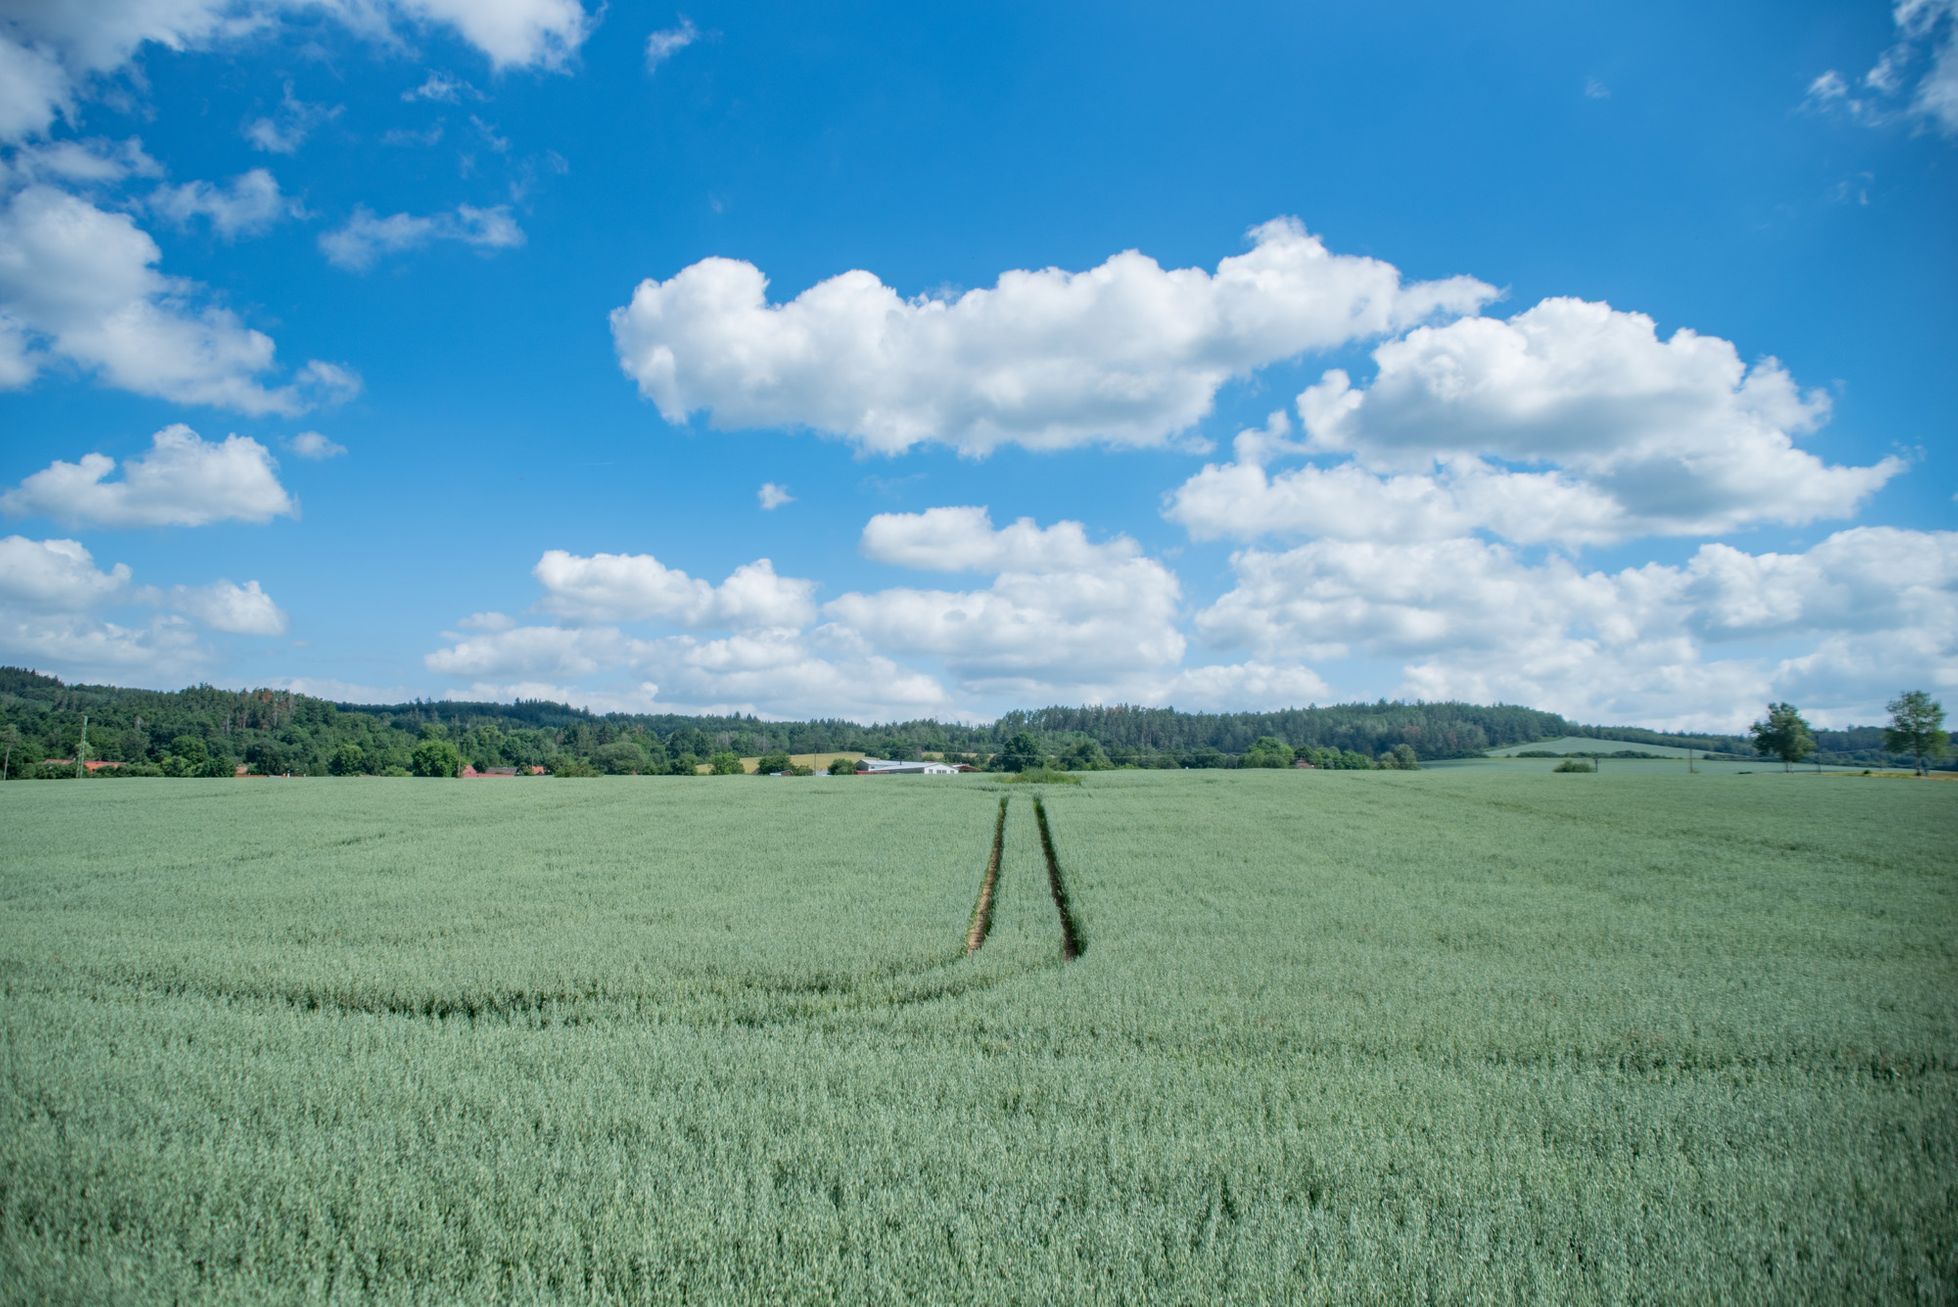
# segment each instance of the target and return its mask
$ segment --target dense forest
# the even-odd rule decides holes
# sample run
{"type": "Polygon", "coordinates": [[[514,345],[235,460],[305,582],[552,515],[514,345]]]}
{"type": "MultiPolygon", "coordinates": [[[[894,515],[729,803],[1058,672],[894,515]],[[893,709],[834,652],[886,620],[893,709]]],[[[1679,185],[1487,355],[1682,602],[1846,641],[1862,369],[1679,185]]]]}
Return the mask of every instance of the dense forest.
{"type": "MultiPolygon", "coordinates": [[[[1751,757],[1745,739],[1584,726],[1550,713],[1515,706],[1381,701],[1261,712],[1204,714],[1122,705],[1015,711],[983,726],[923,720],[868,726],[844,720],[767,721],[751,716],[694,717],[665,714],[597,714],[551,702],[481,703],[425,700],[393,705],[346,705],[283,690],[224,690],[205,685],[174,692],[78,685],[20,668],[0,668],[0,763],[9,779],[74,777],[86,717],[85,761],[117,764],[93,775],[230,776],[241,768],[254,774],[452,774],[455,767],[540,769],[553,774],[692,774],[703,765],[729,769],[738,756],[857,751],[898,759],[933,753],[987,767],[1021,734],[1058,767],[1235,767],[1267,736],[1309,757],[1341,757],[1347,766],[1400,756],[1428,760],[1474,756],[1486,749],[1574,734],[1634,744],[1663,743],[1751,757]]],[[[1882,752],[1880,728],[1815,732],[1823,761],[1887,764],[1899,761],[1882,752]]]]}

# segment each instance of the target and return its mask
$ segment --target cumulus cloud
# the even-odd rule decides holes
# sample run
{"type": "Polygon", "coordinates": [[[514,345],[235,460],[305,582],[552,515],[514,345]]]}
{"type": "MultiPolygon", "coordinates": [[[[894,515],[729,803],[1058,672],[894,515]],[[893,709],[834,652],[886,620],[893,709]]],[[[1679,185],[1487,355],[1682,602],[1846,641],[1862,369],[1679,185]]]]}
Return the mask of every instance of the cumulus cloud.
{"type": "Polygon", "coordinates": [[[997,531],[983,508],[961,507],[875,517],[866,527],[861,546],[867,557],[911,568],[994,573],[990,586],[972,591],[899,587],[844,594],[824,606],[829,621],[881,650],[933,656],[975,690],[1029,682],[1078,686],[1109,684],[1174,667],[1182,657],[1186,642],[1176,623],[1181,590],[1176,576],[1125,536],[1094,545],[1076,521],[1043,528],[1026,518],[997,531]]]}
{"type": "Polygon", "coordinates": [[[228,633],[267,636],[283,635],[287,628],[287,616],[254,579],[240,586],[225,579],[205,586],[175,586],[171,592],[171,606],[215,630],[228,633]]]}
{"type": "Polygon", "coordinates": [[[1363,387],[1337,369],[1298,397],[1306,440],[1282,440],[1283,423],[1239,436],[1233,463],[1209,465],[1170,495],[1165,512],[1200,537],[1302,534],[1356,539],[1443,538],[1482,528],[1519,542],[1603,543],[1653,535],[1712,535],[1767,523],[1799,524],[1848,516],[1906,465],[1894,456],[1868,466],[1833,466],[1795,444],[1827,420],[1829,405],[1820,392],[1803,393],[1774,359],[1746,366],[1731,342],[1682,329],[1662,340],[1649,317],[1579,300],[1549,299],[1509,319],[1469,318],[1413,331],[1374,349],[1375,378],[1363,387]],[[1273,474],[1263,465],[1280,454],[1350,455],[1332,467],[1311,463],[1273,474]]]}
{"type": "Polygon", "coordinates": [[[1856,527],[1829,537],[1804,553],[1751,555],[1726,545],[1705,544],[1685,563],[1588,572],[1560,557],[1533,564],[1507,546],[1469,538],[1415,543],[1321,540],[1281,553],[1247,549],[1232,557],[1236,586],[1195,618],[1196,629],[1220,647],[1322,659],[1358,656],[1401,661],[1403,694],[1525,703],[1584,719],[1733,729],[1755,705],[1796,691],[1832,720],[1870,720],[1887,686],[1958,684],[1958,533],[1856,527]],[[1869,668],[1862,680],[1822,689],[1814,669],[1851,648],[1869,668]]]}
{"type": "Polygon", "coordinates": [[[385,255],[416,249],[438,241],[456,242],[488,252],[523,245],[525,237],[506,204],[483,208],[462,204],[452,213],[417,215],[398,213],[383,218],[360,206],[344,226],[319,237],[320,247],[332,264],[353,271],[366,271],[385,255]]]}
{"type": "Polygon", "coordinates": [[[699,33],[691,20],[682,15],[679,24],[672,28],[655,30],[648,37],[645,49],[646,68],[649,73],[657,70],[661,64],[697,40],[699,33]]]}
{"type": "Polygon", "coordinates": [[[795,497],[790,493],[787,487],[773,482],[765,482],[758,490],[757,495],[760,506],[764,511],[770,511],[793,502],[795,497]]]}
{"type": "Polygon", "coordinates": [[[629,705],[635,711],[748,712],[768,716],[800,716],[816,711],[867,720],[942,714],[950,704],[945,690],[932,678],[822,632],[803,633],[777,628],[706,639],[690,635],[641,640],[612,627],[525,626],[471,637],[427,655],[426,666],[439,673],[470,679],[450,697],[493,699],[549,698],[604,710],[629,705]],[[609,678],[598,688],[587,683],[592,677],[609,678]]]}
{"type": "Polygon", "coordinates": [[[749,711],[778,716],[843,715],[865,720],[922,715],[970,716],[984,705],[1092,701],[1175,703],[1195,708],[1290,705],[1328,696],[1326,681],[1290,655],[1185,668],[1177,578],[1126,537],[1092,541],[1080,523],[1020,521],[995,529],[983,507],[881,515],[865,527],[862,551],[876,562],[913,569],[983,574],[988,584],[967,590],[902,587],[852,592],[816,609],[813,582],[778,577],[766,560],[743,565],[716,587],[643,555],[546,553],[535,571],[547,594],[540,607],[564,620],[522,626],[499,612],[472,615],[424,660],[430,670],[467,682],[462,697],[551,697],[581,703],[628,698],[672,711],[749,711]],[[724,634],[639,635],[622,624],[641,621],[724,630],[724,634]]]}
{"type": "Polygon", "coordinates": [[[117,461],[100,453],[86,454],[76,464],[58,460],[0,496],[0,507],[10,513],[43,516],[67,523],[115,527],[180,525],[193,526],[228,520],[261,523],[297,513],[297,506],[279,482],[273,460],[265,447],[249,437],[231,435],[221,442],[206,442],[187,426],[177,424],[155,433],[149,454],[125,461],[120,480],[109,480],[117,461]]]}
{"type": "MultiPolygon", "coordinates": [[[[324,11],[358,35],[398,46],[397,26],[448,28],[487,57],[494,68],[564,68],[590,33],[593,21],[578,0],[282,0],[93,0],[87,4],[38,3],[9,5],[0,17],[0,139],[19,139],[47,132],[58,117],[73,116],[78,101],[96,78],[115,74],[133,61],[147,44],[178,51],[208,48],[226,40],[275,27],[290,11],[324,11]]],[[[262,148],[288,151],[304,136],[288,119],[267,117],[261,134],[254,123],[247,133],[262,148]]]]}
{"type": "Polygon", "coordinates": [[[399,11],[414,20],[453,27],[461,37],[488,57],[494,68],[533,67],[560,69],[577,52],[591,30],[592,20],[578,0],[395,0],[399,11]]]}
{"type": "Polygon", "coordinates": [[[1132,696],[1136,701],[1174,706],[1189,711],[1238,711],[1271,710],[1296,707],[1330,699],[1333,691],[1318,673],[1301,664],[1270,663],[1253,660],[1244,663],[1208,665],[1182,669],[1173,676],[1132,696]]]}
{"type": "Polygon", "coordinates": [[[1118,254],[1090,271],[1009,271],[987,290],[905,299],[868,271],[846,271],[781,304],[769,304],[761,269],[739,260],[711,257],[663,281],[647,279],[610,319],[621,366],[670,423],[704,410],[717,428],[806,427],[849,439],[868,451],[895,453],[922,442],[941,442],[978,455],[1008,443],[1049,450],[1087,443],[1160,445],[1206,416],[1220,387],[1274,362],[1481,307],[1495,293],[1469,277],[1405,284],[1394,267],[1378,260],[1334,254],[1294,220],[1280,219],[1253,229],[1251,250],[1222,260],[1213,274],[1200,268],[1166,269],[1138,251],[1118,254]]]}
{"type": "Polygon", "coordinates": [[[876,561],[918,570],[996,572],[1085,571],[1118,566],[1139,556],[1140,550],[1134,541],[1122,536],[1101,544],[1090,543],[1083,523],[1064,520],[1044,528],[1026,516],[1003,528],[994,528],[987,509],[977,506],[938,507],[919,513],[876,514],[865,526],[860,543],[862,554],[876,561]]]}
{"type": "Polygon", "coordinates": [[[213,232],[226,241],[244,236],[261,234],[286,218],[300,215],[298,203],[281,192],[276,180],[268,170],[253,169],[232,179],[228,187],[194,180],[180,185],[162,187],[152,194],[147,204],[155,212],[184,228],[200,217],[209,222],[213,232]]]}
{"type": "Polygon", "coordinates": [[[345,446],[333,441],[317,431],[305,431],[291,437],[285,441],[286,448],[299,457],[315,461],[322,461],[344,455],[347,451],[345,446]]]}
{"type": "MultiPolygon", "coordinates": [[[[68,539],[35,540],[16,535],[0,538],[0,659],[73,677],[98,677],[153,685],[189,674],[207,663],[209,653],[183,616],[153,612],[164,596],[151,587],[135,587],[127,564],[99,567],[87,547],[68,539]],[[134,608],[137,616],[118,615],[117,610],[134,608]]],[[[283,633],[286,618],[255,580],[240,586],[226,581],[203,587],[173,587],[168,603],[219,631],[258,635],[283,633]]]]}
{"type": "Polygon", "coordinates": [[[53,56],[17,42],[5,29],[0,29],[0,139],[11,140],[37,135],[49,130],[57,116],[71,111],[73,95],[67,73],[53,56]]]}
{"type": "Polygon", "coordinates": [[[64,539],[36,540],[16,535],[0,538],[0,603],[56,612],[74,612],[88,609],[125,591],[132,577],[127,565],[118,563],[106,571],[97,568],[89,551],[77,541],[64,539]]]}
{"type": "Polygon", "coordinates": [[[778,575],[767,558],[739,566],[718,586],[663,565],[651,555],[601,553],[585,557],[558,550],[548,550],[542,555],[533,572],[547,592],[542,607],[561,616],[597,621],[660,620],[691,627],[801,627],[813,619],[815,582],[778,575]]]}
{"type": "Polygon", "coordinates": [[[154,688],[179,688],[182,680],[206,665],[210,656],[189,621],[173,615],[155,616],[139,624],[125,624],[72,613],[40,613],[0,605],[0,654],[10,663],[30,667],[73,680],[104,679],[114,683],[144,685],[154,688]]]}
{"type": "Polygon", "coordinates": [[[25,385],[52,357],[93,372],[116,388],[183,403],[203,404],[251,413],[291,413],[344,398],[359,387],[357,378],[341,367],[316,361],[305,366],[287,386],[268,387],[261,379],[275,367],[274,342],[225,308],[199,303],[199,287],[156,270],[161,251],[127,214],[108,212],[64,191],[36,183],[18,191],[0,210],[0,382],[25,385]]]}

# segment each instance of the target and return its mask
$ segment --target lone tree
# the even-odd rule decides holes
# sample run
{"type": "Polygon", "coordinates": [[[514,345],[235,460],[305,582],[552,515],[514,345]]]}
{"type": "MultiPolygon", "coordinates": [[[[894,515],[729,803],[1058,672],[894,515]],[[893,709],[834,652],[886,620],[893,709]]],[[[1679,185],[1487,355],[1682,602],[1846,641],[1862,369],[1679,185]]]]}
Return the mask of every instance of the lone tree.
{"type": "Polygon", "coordinates": [[[431,737],[423,740],[414,750],[411,756],[410,768],[414,775],[425,777],[440,777],[451,778],[459,776],[463,763],[460,753],[452,743],[445,739],[431,737]]]}
{"type": "Polygon", "coordinates": [[[1950,735],[1942,728],[1944,713],[1940,703],[1920,689],[1903,693],[1885,706],[1892,716],[1884,736],[1885,748],[1894,753],[1909,753],[1914,757],[1917,774],[1927,775],[1926,759],[1937,759],[1946,755],[1950,735]]]}
{"type": "Polygon", "coordinates": [[[1046,765],[1046,757],[1035,737],[1030,732],[1022,731],[1013,735],[999,753],[996,761],[1000,770],[1015,773],[1030,769],[1037,769],[1046,765]]]}
{"type": "Polygon", "coordinates": [[[1749,729],[1757,751],[1762,757],[1775,756],[1784,760],[1784,771],[1792,770],[1792,764],[1814,752],[1815,742],[1809,727],[1794,705],[1787,703],[1770,704],[1767,720],[1754,722],[1749,729]]]}

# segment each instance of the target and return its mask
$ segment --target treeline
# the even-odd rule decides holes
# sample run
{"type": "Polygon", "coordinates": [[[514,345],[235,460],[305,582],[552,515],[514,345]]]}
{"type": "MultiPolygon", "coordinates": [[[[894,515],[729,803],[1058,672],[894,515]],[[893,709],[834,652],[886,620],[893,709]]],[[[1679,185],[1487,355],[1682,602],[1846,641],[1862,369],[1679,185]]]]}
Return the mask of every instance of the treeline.
{"type": "MultiPolygon", "coordinates": [[[[915,720],[870,726],[839,719],[775,722],[744,715],[598,714],[552,702],[482,703],[423,701],[392,705],[352,705],[281,690],[224,691],[207,685],[171,692],[70,684],[26,669],[0,667],[0,762],[9,778],[73,776],[86,715],[86,761],[117,763],[97,775],[227,776],[241,767],[258,774],[416,774],[465,765],[481,770],[542,768],[554,774],[692,774],[701,766],[738,770],[737,757],[850,751],[905,760],[929,753],[980,766],[997,765],[1009,742],[1024,734],[1057,767],[1227,767],[1240,765],[1261,739],[1269,738],[1310,759],[1339,758],[1348,766],[1397,756],[1428,760],[1473,756],[1486,749],[1566,735],[1597,733],[1552,714],[1519,707],[1385,701],[1257,713],[1188,713],[1162,708],[1115,705],[1013,712],[988,725],[915,720]]],[[[1632,730],[1611,737],[1639,742],[1687,743],[1689,738],[1632,730]]],[[[1873,727],[1831,735],[1882,738],[1873,727]]]]}
{"type": "MultiPolygon", "coordinates": [[[[1573,726],[1567,734],[1607,741],[1682,747],[1700,750],[1710,756],[1749,760],[1760,757],[1751,739],[1745,735],[1658,732],[1640,727],[1573,726]]],[[[1889,767],[1904,765],[1910,759],[1885,749],[1885,729],[1879,726],[1857,726],[1839,729],[1809,728],[1815,742],[1815,757],[1825,765],[1889,767]]]]}

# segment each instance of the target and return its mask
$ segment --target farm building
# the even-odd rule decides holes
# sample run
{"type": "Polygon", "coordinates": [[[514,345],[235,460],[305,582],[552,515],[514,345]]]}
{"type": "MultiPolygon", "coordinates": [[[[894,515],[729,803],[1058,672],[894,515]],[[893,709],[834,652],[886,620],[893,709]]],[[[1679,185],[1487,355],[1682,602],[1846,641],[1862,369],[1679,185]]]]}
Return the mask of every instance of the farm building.
{"type": "Polygon", "coordinates": [[[866,758],[859,759],[856,765],[856,775],[922,774],[927,775],[954,775],[960,771],[958,767],[939,762],[927,761],[904,761],[866,758]]]}

